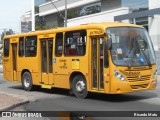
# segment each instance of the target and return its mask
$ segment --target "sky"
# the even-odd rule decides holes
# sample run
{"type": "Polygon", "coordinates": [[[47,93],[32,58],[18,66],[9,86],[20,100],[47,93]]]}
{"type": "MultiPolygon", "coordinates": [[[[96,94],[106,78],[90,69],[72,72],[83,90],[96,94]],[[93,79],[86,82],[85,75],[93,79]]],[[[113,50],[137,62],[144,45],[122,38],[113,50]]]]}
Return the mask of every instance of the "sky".
{"type": "Polygon", "coordinates": [[[2,33],[3,29],[11,29],[17,33],[21,32],[20,31],[20,20],[22,15],[26,13],[24,12],[30,11],[32,8],[32,0],[1,0],[0,5],[0,34],[2,33]]]}

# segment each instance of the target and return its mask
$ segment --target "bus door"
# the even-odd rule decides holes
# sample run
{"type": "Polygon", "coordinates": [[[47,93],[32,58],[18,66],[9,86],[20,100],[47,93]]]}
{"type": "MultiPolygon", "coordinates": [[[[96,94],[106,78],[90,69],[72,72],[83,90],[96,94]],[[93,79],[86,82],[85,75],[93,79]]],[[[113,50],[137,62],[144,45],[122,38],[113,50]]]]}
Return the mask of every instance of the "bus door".
{"type": "Polygon", "coordinates": [[[12,64],[13,66],[12,65],[13,77],[13,81],[17,81],[17,43],[13,43],[11,44],[12,46],[12,64]]]}
{"type": "Polygon", "coordinates": [[[53,38],[50,38],[46,39],[41,39],[41,44],[40,42],[41,46],[41,83],[47,85],[52,85],[54,83],[53,78],[53,66],[52,62],[53,54],[53,38]]]}
{"type": "Polygon", "coordinates": [[[91,67],[92,65],[91,70],[92,68],[91,72],[92,70],[91,76],[92,74],[91,79],[92,77],[91,82],[92,83],[91,86],[92,90],[104,91],[104,38],[102,37],[94,36],[96,37],[92,37],[91,40],[91,58],[92,63],[91,67]]]}

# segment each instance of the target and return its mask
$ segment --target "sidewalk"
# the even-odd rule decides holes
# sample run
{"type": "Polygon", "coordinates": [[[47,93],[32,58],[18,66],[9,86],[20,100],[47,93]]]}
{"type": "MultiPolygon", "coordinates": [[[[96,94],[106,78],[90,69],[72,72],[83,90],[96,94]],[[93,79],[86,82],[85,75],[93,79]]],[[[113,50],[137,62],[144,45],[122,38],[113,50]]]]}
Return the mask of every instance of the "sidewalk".
{"type": "Polygon", "coordinates": [[[15,107],[28,103],[29,101],[14,95],[4,93],[0,93],[0,111],[6,111],[15,107]]]}

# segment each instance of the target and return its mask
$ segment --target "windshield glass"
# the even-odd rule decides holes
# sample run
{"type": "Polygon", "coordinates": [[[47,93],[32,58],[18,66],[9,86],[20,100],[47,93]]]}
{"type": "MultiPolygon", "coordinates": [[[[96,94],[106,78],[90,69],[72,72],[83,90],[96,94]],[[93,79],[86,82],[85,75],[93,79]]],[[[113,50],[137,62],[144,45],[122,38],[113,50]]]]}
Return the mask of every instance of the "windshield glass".
{"type": "Polygon", "coordinates": [[[148,34],[146,30],[142,28],[130,27],[118,27],[114,28],[109,28],[107,29],[108,39],[111,39],[112,43],[111,53],[112,59],[114,64],[121,66],[131,66],[129,67],[136,66],[146,66],[147,65],[151,66],[151,64],[155,64],[155,54],[152,43],[148,34]]]}

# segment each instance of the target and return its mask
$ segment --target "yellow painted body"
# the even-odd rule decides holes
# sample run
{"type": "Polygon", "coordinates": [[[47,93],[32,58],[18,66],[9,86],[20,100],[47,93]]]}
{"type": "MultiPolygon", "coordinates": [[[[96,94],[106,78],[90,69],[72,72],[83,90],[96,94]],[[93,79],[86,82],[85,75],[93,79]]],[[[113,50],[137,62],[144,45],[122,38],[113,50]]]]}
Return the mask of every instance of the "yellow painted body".
{"type": "MultiPolygon", "coordinates": [[[[157,81],[158,78],[152,79],[152,75],[156,69],[156,65],[152,65],[152,67],[145,66],[145,69],[137,68],[132,67],[132,68],[117,66],[113,64],[109,50],[108,49],[109,68],[103,68],[104,74],[104,78],[103,82],[104,86],[104,90],[98,87],[94,88],[92,86],[93,75],[92,70],[92,63],[93,63],[91,54],[93,50],[92,51],[91,44],[91,38],[95,38],[99,39],[101,37],[107,38],[105,32],[108,27],[128,26],[137,27],[141,27],[135,25],[119,23],[98,23],[96,24],[88,24],[75,27],[67,28],[61,28],[43,31],[30,32],[30,33],[14,35],[5,37],[5,39],[10,39],[10,45],[9,50],[10,54],[9,57],[3,57],[3,69],[4,79],[13,82],[21,82],[22,72],[26,70],[30,71],[34,85],[38,85],[44,88],[49,88],[53,87],[71,89],[70,78],[73,73],[79,73],[83,74],[86,79],[87,83],[87,87],[88,91],[101,93],[112,94],[120,94],[124,93],[155,89],[156,84],[152,84],[152,81],[157,81]],[[73,56],[71,57],[62,55],[61,57],[55,57],[55,34],[62,31],[64,35],[66,31],[73,31],[75,30],[86,30],[87,32],[86,54],[83,56],[73,56]],[[53,73],[42,73],[41,68],[42,63],[41,60],[41,54],[40,41],[48,39],[53,40],[53,56],[52,60],[56,59],[56,63],[53,63],[53,73]],[[32,36],[37,34],[37,53],[36,57],[18,57],[19,39],[21,37],[32,36]],[[128,80],[129,75],[128,72],[136,72],[138,71],[141,76],[149,76],[148,79],[141,81],[137,78],[140,76],[133,76],[132,75],[133,81],[128,80]],[[125,82],[121,81],[114,76],[114,70],[118,71],[125,76],[126,80],[125,82]],[[12,48],[13,44],[17,45],[16,61],[13,60],[13,52],[12,48]],[[16,62],[16,71],[13,70],[13,65],[16,62]]],[[[100,70],[96,70],[99,77],[100,70]]],[[[99,87],[99,79],[97,79],[98,85],[99,87]]],[[[99,66],[99,61],[97,61],[97,65],[99,66]]]]}

